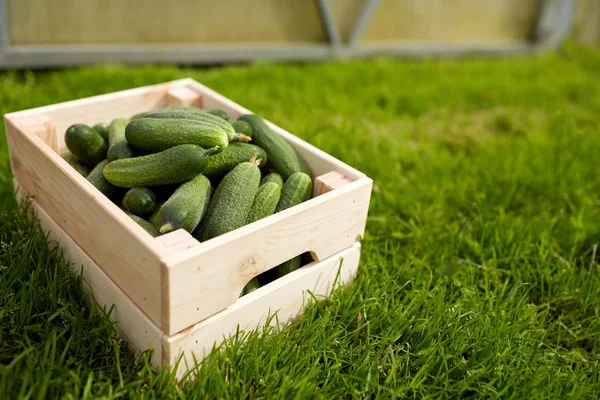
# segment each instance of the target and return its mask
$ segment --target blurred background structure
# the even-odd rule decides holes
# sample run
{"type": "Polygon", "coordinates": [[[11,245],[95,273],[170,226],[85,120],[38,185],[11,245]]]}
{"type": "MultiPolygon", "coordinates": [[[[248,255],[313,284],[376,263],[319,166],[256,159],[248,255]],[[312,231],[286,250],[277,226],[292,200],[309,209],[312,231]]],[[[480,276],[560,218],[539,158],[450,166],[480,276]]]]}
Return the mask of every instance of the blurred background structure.
{"type": "Polygon", "coordinates": [[[600,44],[600,0],[278,0],[13,0],[0,0],[0,68],[39,67],[107,62],[138,63],[216,63],[241,62],[259,59],[299,60],[389,54],[401,56],[526,53],[556,47],[570,32],[585,43],[600,44]]]}

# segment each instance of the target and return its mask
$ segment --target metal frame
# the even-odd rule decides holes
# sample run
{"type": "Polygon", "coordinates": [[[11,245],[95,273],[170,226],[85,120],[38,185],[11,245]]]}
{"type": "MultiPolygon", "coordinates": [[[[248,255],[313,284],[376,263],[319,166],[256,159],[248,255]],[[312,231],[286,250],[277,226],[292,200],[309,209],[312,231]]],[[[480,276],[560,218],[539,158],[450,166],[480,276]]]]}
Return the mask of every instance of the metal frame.
{"type": "Polygon", "coordinates": [[[8,22],[6,16],[5,0],[0,0],[0,69],[47,67],[101,63],[108,62],[137,63],[167,63],[200,64],[243,62],[251,61],[255,59],[274,60],[308,60],[337,58],[360,57],[382,54],[407,57],[459,55],[475,54],[491,56],[496,55],[519,54],[550,50],[560,45],[570,30],[576,6],[578,0],[545,0],[536,27],[536,36],[534,41],[505,45],[449,45],[442,43],[412,44],[385,43],[375,44],[362,44],[358,42],[381,1],[377,0],[366,0],[352,30],[348,43],[342,41],[327,0],[316,0],[322,22],[327,33],[328,42],[305,45],[275,45],[267,47],[263,45],[250,44],[222,47],[216,45],[183,45],[179,46],[167,45],[101,45],[89,46],[71,45],[49,46],[11,46],[8,39],[8,22]]]}

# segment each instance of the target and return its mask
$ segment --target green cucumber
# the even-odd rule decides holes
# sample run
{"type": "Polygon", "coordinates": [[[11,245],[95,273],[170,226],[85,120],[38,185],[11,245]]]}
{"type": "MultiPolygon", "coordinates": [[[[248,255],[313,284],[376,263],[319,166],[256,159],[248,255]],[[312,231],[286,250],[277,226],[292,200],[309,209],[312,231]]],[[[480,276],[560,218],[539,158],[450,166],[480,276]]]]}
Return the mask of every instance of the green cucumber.
{"type": "Polygon", "coordinates": [[[106,158],[107,144],[100,134],[90,127],[83,124],[75,124],[67,128],[65,135],[65,142],[70,152],[83,164],[93,169],[98,163],[106,158]]]}
{"type": "Polygon", "coordinates": [[[254,163],[248,162],[244,162],[239,164],[225,176],[217,188],[210,202],[205,216],[198,230],[197,228],[193,235],[202,241],[208,240],[215,237],[238,228],[245,224],[246,219],[258,190],[260,178],[260,170],[254,163]]]}
{"type": "Polygon", "coordinates": [[[134,114],[134,115],[129,118],[132,121],[137,119],[142,118],[149,114],[153,112],[158,111],[158,109],[152,109],[154,110],[150,110],[134,114]]]}
{"type": "Polygon", "coordinates": [[[93,170],[89,174],[86,178],[92,185],[102,192],[105,196],[110,198],[115,192],[115,187],[105,179],[103,172],[104,168],[108,165],[108,160],[103,160],[95,166],[93,170]]]}
{"type": "Polygon", "coordinates": [[[260,116],[249,114],[238,118],[249,123],[253,131],[252,140],[255,145],[257,145],[265,150],[270,163],[285,180],[295,172],[303,172],[310,175],[310,171],[307,165],[295,150],[285,139],[270,128],[260,116]]]}
{"type": "Polygon", "coordinates": [[[161,207],[167,201],[165,200],[159,200],[154,210],[150,216],[148,217],[148,221],[154,225],[155,227],[157,223],[157,217],[161,207]]]}
{"type": "Polygon", "coordinates": [[[216,125],[222,128],[227,133],[229,141],[234,141],[235,137],[235,130],[231,124],[219,117],[196,108],[168,108],[146,114],[143,118],[158,119],[189,119],[198,121],[202,121],[216,125]]]}
{"type": "Polygon", "coordinates": [[[230,119],[228,115],[224,110],[218,109],[211,109],[213,110],[208,110],[207,112],[213,115],[217,116],[222,119],[229,122],[230,120],[230,119]]]}
{"type": "Polygon", "coordinates": [[[258,279],[259,278],[255,277],[249,281],[243,289],[242,294],[242,296],[250,293],[259,288],[260,288],[260,284],[258,279]]]}
{"type": "Polygon", "coordinates": [[[139,157],[115,160],[109,163],[104,170],[104,175],[109,182],[116,186],[129,188],[166,185],[185,182],[202,173],[206,167],[209,156],[215,152],[217,148],[207,149],[190,144],[176,146],[161,152],[139,157]]]}
{"type": "Polygon", "coordinates": [[[246,221],[247,224],[249,224],[273,214],[279,201],[281,193],[281,189],[276,182],[269,182],[263,185],[260,185],[249,212],[246,221]]]}
{"type": "Polygon", "coordinates": [[[278,277],[282,277],[287,274],[299,268],[300,268],[302,261],[302,256],[297,256],[293,258],[284,262],[276,267],[276,269],[278,277]]]}
{"type": "Polygon", "coordinates": [[[138,157],[144,154],[134,148],[125,140],[121,140],[121,141],[115,144],[109,148],[107,155],[107,159],[110,161],[121,159],[138,157]]]}
{"type": "Polygon", "coordinates": [[[108,143],[109,149],[120,141],[125,140],[125,130],[130,120],[122,118],[117,118],[110,123],[109,128],[108,139],[108,143]]]}
{"type": "MultiPolygon", "coordinates": [[[[275,211],[278,212],[294,206],[310,198],[312,191],[312,180],[310,176],[302,172],[298,172],[291,175],[285,182],[283,186],[280,200],[275,211]]],[[[277,266],[277,273],[279,277],[281,277],[292,271],[298,269],[301,265],[301,256],[297,256],[277,266]]]]}
{"type": "Polygon", "coordinates": [[[156,196],[150,189],[143,187],[134,187],[127,191],[122,200],[121,206],[125,210],[140,217],[144,217],[152,213],[156,205],[156,196]]]}
{"type": "Polygon", "coordinates": [[[108,141],[109,125],[106,123],[99,123],[95,125],[94,124],[93,129],[97,132],[102,136],[105,141],[108,141]]]}
{"type": "Polygon", "coordinates": [[[279,212],[286,209],[294,206],[310,199],[312,192],[312,180],[310,176],[302,172],[298,172],[291,175],[284,183],[281,194],[281,198],[276,208],[275,212],[279,212]]]}
{"type": "Polygon", "coordinates": [[[80,174],[85,177],[90,174],[90,168],[84,165],[75,157],[73,155],[70,151],[67,150],[61,154],[61,157],[68,163],[80,174]]]}
{"type": "Polygon", "coordinates": [[[282,188],[284,183],[283,179],[280,174],[276,173],[277,172],[272,172],[262,178],[260,184],[261,186],[269,182],[273,182],[277,184],[280,188],[282,188]]]}
{"type": "Polygon", "coordinates": [[[253,136],[253,132],[252,128],[248,122],[241,120],[239,120],[234,122],[233,121],[232,125],[236,133],[241,133],[251,138],[253,136]]]}
{"type": "Polygon", "coordinates": [[[197,226],[204,214],[209,203],[211,192],[211,185],[209,180],[203,175],[198,175],[193,179],[181,185],[173,194],[161,207],[157,215],[156,221],[156,225],[161,233],[165,233],[176,230],[180,228],[192,233],[197,226]]]}
{"type": "Polygon", "coordinates": [[[186,119],[160,118],[140,118],[129,123],[126,128],[126,138],[129,144],[139,150],[154,151],[162,151],[178,145],[187,144],[197,145],[206,148],[214,148],[218,146],[219,150],[224,150],[228,145],[228,137],[225,131],[221,128],[211,123],[200,121],[186,119]]]}
{"type": "Polygon", "coordinates": [[[134,214],[132,214],[128,212],[125,213],[134,221],[150,234],[154,237],[156,237],[160,235],[160,234],[154,225],[142,218],[134,214]]]}
{"type": "Polygon", "coordinates": [[[254,158],[258,161],[260,159],[259,167],[262,167],[267,161],[267,156],[263,149],[252,144],[235,142],[230,144],[227,148],[220,153],[214,155],[209,158],[207,167],[204,172],[204,175],[211,177],[219,174],[228,172],[242,162],[249,161],[254,158]]]}

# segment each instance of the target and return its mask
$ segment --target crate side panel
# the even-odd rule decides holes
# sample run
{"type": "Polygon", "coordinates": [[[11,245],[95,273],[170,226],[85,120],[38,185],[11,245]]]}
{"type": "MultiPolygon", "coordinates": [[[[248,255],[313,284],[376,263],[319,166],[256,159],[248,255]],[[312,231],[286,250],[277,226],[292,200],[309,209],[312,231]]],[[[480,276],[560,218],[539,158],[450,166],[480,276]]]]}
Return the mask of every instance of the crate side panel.
{"type": "MultiPolygon", "coordinates": [[[[49,240],[60,245],[65,259],[69,261],[73,272],[82,274],[84,287],[88,301],[92,301],[91,296],[107,311],[114,305],[114,309],[110,315],[112,321],[116,322],[115,328],[121,335],[126,340],[132,345],[135,351],[142,352],[149,349],[153,350],[151,359],[153,367],[159,369],[162,365],[162,333],[108,277],[85,253],[52,219],[33,199],[31,205],[44,231],[48,232],[49,240]]],[[[18,202],[22,199],[25,193],[15,180],[15,189],[18,202]]]]}
{"type": "Polygon", "coordinates": [[[45,128],[44,121],[51,121],[57,133],[56,138],[59,152],[65,150],[64,134],[67,128],[74,123],[81,123],[91,125],[102,122],[110,123],[115,118],[128,118],[138,113],[167,105],[167,90],[186,84],[187,80],[181,80],[127,90],[70,101],[9,114],[10,118],[18,122],[19,126],[29,132],[43,131],[45,128]]]}
{"type": "Polygon", "coordinates": [[[81,176],[71,169],[66,162],[44,144],[37,136],[30,137],[19,130],[10,119],[6,118],[6,130],[10,153],[13,174],[20,184],[53,219],[104,271],[156,324],[160,326],[161,314],[160,283],[160,260],[152,249],[154,245],[152,237],[81,176]]]}
{"type": "Polygon", "coordinates": [[[224,309],[235,302],[246,283],[253,277],[293,257],[309,251],[319,260],[323,260],[353,245],[364,233],[370,198],[372,183],[370,179],[364,178],[334,191],[327,193],[291,208],[200,244],[186,251],[167,257],[165,263],[169,266],[167,283],[170,295],[164,307],[169,310],[169,322],[162,327],[169,334],[173,334],[224,309]]]}
{"type": "Polygon", "coordinates": [[[302,313],[303,308],[312,300],[307,291],[315,295],[318,299],[329,295],[334,284],[348,284],[354,277],[358,268],[360,256],[360,244],[355,245],[325,260],[308,265],[271,283],[241,298],[232,306],[220,313],[169,339],[169,358],[172,364],[180,355],[184,353],[184,361],[180,365],[178,372],[180,378],[188,367],[193,367],[194,359],[201,360],[210,352],[214,344],[218,344],[235,333],[238,327],[242,330],[248,331],[264,325],[267,321],[278,330],[302,313]],[[277,319],[267,317],[277,313],[277,319]],[[277,320],[281,325],[276,326],[277,320]]]}

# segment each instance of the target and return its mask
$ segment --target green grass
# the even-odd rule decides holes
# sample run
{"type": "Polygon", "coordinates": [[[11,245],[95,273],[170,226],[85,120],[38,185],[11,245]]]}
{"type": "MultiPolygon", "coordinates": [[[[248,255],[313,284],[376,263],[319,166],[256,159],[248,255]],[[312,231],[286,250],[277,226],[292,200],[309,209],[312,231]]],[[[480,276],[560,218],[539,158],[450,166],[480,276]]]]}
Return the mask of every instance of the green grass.
{"type": "Polygon", "coordinates": [[[2,113],[189,76],[202,82],[369,175],[375,182],[358,278],[349,289],[338,291],[326,302],[311,306],[298,322],[276,335],[251,334],[246,341],[233,341],[223,353],[216,351],[194,381],[174,386],[168,372],[153,374],[144,358],[134,359],[114,331],[105,313],[85,308],[79,279],[71,275],[59,249],[47,244],[44,232],[26,222],[27,208],[14,205],[5,139],[0,150],[1,251],[0,256],[0,396],[43,398],[115,397],[322,398],[420,397],[451,398],[597,398],[600,394],[600,269],[593,252],[600,238],[600,52],[568,46],[558,53],[534,57],[493,60],[400,61],[385,59],[298,65],[260,65],[203,70],[150,67],[101,66],[52,72],[3,73],[0,77],[0,109],[2,113]]]}

